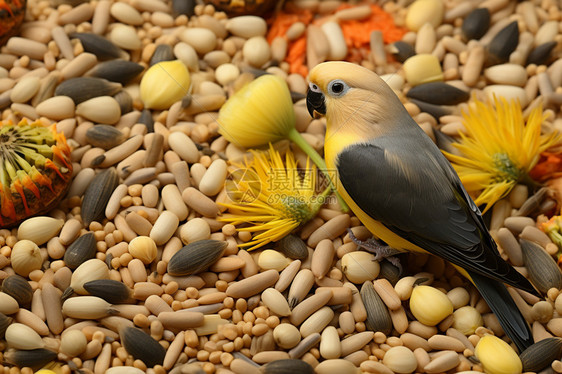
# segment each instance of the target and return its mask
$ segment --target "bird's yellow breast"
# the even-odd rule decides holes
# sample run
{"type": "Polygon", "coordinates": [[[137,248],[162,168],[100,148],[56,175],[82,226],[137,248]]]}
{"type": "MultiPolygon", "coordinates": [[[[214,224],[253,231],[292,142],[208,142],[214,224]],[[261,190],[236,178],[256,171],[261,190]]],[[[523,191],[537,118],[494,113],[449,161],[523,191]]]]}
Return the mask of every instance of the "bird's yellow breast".
{"type": "MultiPolygon", "coordinates": [[[[358,134],[341,129],[337,133],[331,133],[329,126],[328,128],[324,147],[326,163],[329,170],[336,175],[335,181],[337,190],[354,213],[370,232],[393,248],[400,250],[426,253],[428,252],[404,239],[397,235],[380,222],[375,220],[366,212],[361,209],[349,195],[339,177],[336,164],[338,155],[347,147],[354,144],[362,143],[366,140],[358,134]]],[[[358,165],[356,166],[363,169],[367,170],[376,168],[376,165],[358,165]]],[[[371,188],[366,185],[365,188],[371,188]]]]}

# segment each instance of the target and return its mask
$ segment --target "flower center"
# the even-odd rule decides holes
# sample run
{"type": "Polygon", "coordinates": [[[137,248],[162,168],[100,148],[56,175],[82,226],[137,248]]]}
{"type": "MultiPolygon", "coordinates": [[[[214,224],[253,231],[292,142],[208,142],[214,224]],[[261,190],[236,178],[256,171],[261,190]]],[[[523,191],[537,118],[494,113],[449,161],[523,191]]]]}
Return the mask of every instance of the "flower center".
{"type": "Polygon", "coordinates": [[[506,180],[518,181],[523,175],[524,171],[517,166],[509,157],[506,153],[497,153],[493,155],[494,168],[498,171],[497,172],[495,179],[496,182],[500,182],[506,180]]]}
{"type": "Polygon", "coordinates": [[[283,198],[282,197],[281,201],[286,217],[293,220],[301,223],[301,224],[306,222],[312,217],[313,213],[311,210],[304,197],[300,196],[287,196],[283,198]]]}

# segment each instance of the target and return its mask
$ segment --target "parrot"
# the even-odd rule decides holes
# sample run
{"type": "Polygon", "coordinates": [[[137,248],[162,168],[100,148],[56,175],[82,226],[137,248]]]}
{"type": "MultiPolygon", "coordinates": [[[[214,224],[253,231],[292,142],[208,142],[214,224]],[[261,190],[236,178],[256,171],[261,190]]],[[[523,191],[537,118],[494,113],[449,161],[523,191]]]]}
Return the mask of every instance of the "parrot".
{"type": "Polygon", "coordinates": [[[387,247],[402,252],[430,253],[450,262],[469,280],[473,283],[498,319],[505,333],[521,352],[534,343],[529,326],[506,288],[507,284],[540,297],[540,295],[526,278],[501,258],[495,242],[487,228],[480,211],[463,186],[453,167],[440,150],[409,114],[394,91],[375,72],[356,64],[340,61],[329,61],[317,65],[309,71],[306,104],[311,117],[325,116],[326,128],[324,154],[328,170],[334,171],[335,187],[353,212],[372,234],[386,245],[379,248],[383,257],[387,247]]]}

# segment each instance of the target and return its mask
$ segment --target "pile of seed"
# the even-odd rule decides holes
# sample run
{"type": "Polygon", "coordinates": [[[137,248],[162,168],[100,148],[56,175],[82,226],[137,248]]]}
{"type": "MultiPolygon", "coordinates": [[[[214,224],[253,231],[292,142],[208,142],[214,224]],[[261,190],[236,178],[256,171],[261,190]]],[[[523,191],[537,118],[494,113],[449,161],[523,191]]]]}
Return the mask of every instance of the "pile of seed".
{"type": "MultiPolygon", "coordinates": [[[[316,149],[322,150],[326,122],[309,118],[303,98],[307,90],[306,78],[289,72],[285,56],[291,42],[306,34],[308,67],[328,59],[343,59],[349,53],[338,22],[370,16],[368,5],[337,11],[343,1],[294,0],[286,2],[287,9],[310,10],[327,21],[322,27],[297,23],[270,45],[266,40],[267,22],[256,16],[232,17],[194,1],[126,0],[59,1],[28,0],[26,18],[18,36],[10,38],[0,52],[0,106],[3,120],[35,119],[46,125],[56,122],[72,149],[73,181],[60,205],[45,216],[28,219],[15,228],[0,230],[0,352],[1,373],[31,373],[49,364],[55,372],[108,373],[286,373],[389,373],[483,371],[483,365],[473,356],[479,339],[489,332],[504,338],[500,324],[478,293],[450,264],[429,255],[401,255],[403,271],[387,261],[373,262],[373,255],[359,249],[349,234],[366,241],[371,235],[355,216],[342,213],[336,203],[326,205],[315,218],[281,243],[250,252],[237,247],[252,236],[218,220],[228,198],[224,188],[230,161],[240,160],[246,151],[235,147],[218,134],[217,112],[231,94],[262,71],[284,77],[294,94],[297,128],[316,149]],[[146,90],[139,84],[149,65],[177,59],[188,69],[190,89],[175,99],[171,90],[161,90],[166,77],[160,75],[146,90]]],[[[363,65],[379,73],[399,95],[412,116],[434,140],[441,133],[453,136],[463,129],[461,114],[471,93],[480,98],[496,95],[520,99],[525,115],[542,102],[548,114],[545,132],[561,129],[562,77],[560,3],[553,0],[516,1],[512,0],[418,0],[408,7],[407,1],[387,2],[382,6],[399,25],[410,29],[399,43],[384,46],[380,32],[372,33],[370,47],[355,51],[363,65]],[[446,82],[431,87],[436,77],[446,82]]],[[[562,277],[551,256],[542,259],[541,253],[557,254],[558,248],[538,227],[556,204],[544,191],[530,196],[525,186],[518,186],[492,211],[490,226],[503,257],[544,288],[545,300],[512,288],[508,289],[532,328],[535,340],[562,336],[562,277]]],[[[545,365],[562,374],[561,353],[555,349],[545,365]]],[[[532,372],[537,357],[525,360],[526,370],[532,372]]],[[[295,148],[297,159],[304,161],[304,154],[295,148]]]]}

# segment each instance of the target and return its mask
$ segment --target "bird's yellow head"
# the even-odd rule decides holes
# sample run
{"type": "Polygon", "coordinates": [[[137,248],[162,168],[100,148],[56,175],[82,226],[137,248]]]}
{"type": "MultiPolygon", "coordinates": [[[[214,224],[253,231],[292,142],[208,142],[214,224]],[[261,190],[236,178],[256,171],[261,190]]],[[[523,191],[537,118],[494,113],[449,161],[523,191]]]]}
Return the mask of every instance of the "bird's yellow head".
{"type": "Polygon", "coordinates": [[[309,88],[307,96],[307,107],[311,116],[325,115],[327,120],[327,140],[334,135],[366,139],[383,134],[395,126],[399,126],[401,122],[395,119],[407,113],[402,104],[392,89],[375,73],[364,67],[352,63],[335,61],[319,64],[310,71],[309,78],[309,88]]]}

